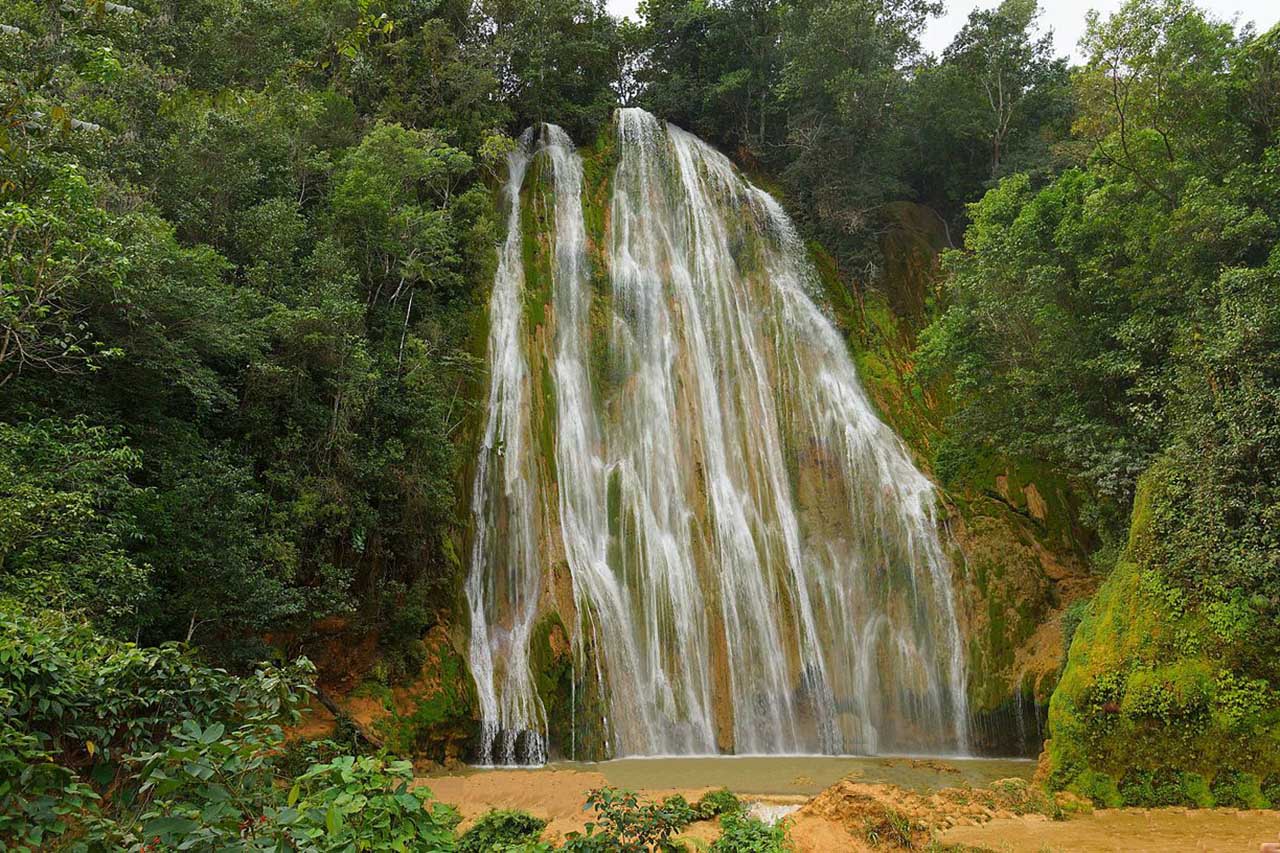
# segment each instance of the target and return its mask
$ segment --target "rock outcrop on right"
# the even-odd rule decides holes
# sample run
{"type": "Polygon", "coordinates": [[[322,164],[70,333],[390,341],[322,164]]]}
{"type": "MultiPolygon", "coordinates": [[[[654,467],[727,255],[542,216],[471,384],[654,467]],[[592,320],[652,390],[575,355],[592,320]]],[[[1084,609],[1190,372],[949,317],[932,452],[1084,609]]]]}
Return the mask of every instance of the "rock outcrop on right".
{"type": "Polygon", "coordinates": [[[1261,604],[1242,594],[1198,601],[1168,577],[1163,548],[1176,525],[1185,524],[1181,470],[1175,458],[1162,458],[1141,479],[1135,501],[1127,550],[1086,609],[1071,644],[1067,665],[1050,704],[1050,735],[1040,768],[1052,788],[1065,788],[1104,805],[1144,804],[1267,808],[1280,804],[1280,697],[1261,671],[1273,665],[1277,649],[1259,649],[1250,641],[1261,604]]]}

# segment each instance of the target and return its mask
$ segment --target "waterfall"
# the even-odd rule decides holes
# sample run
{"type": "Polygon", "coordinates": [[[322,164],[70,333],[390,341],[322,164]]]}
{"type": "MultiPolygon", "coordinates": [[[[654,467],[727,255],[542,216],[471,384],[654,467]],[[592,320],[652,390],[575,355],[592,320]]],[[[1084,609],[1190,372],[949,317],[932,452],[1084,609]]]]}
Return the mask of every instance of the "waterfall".
{"type": "Polygon", "coordinates": [[[466,594],[471,605],[470,662],[482,714],[480,756],[499,764],[542,763],[546,759],[545,712],[533,686],[528,657],[530,637],[543,581],[538,543],[543,525],[541,482],[533,457],[530,422],[531,377],[523,347],[521,229],[520,191],[531,154],[532,135],[528,133],[508,156],[508,235],[500,253],[490,305],[490,333],[487,353],[490,375],[487,415],[473,486],[473,544],[466,594]]]}
{"type": "Polygon", "coordinates": [[[556,605],[574,634],[575,684],[591,682],[600,699],[605,754],[967,752],[965,665],[948,564],[938,533],[934,489],[866,399],[844,341],[819,307],[819,287],[802,241],[777,202],[742,178],[725,157],[690,135],[639,110],[623,109],[616,118],[607,220],[589,235],[583,160],[563,130],[550,125],[510,156],[507,190],[510,211],[490,308],[490,403],[473,492],[474,536],[467,594],[471,609],[471,661],[484,721],[479,752],[485,763],[539,762],[547,755],[547,719],[529,663],[531,626],[556,605]],[[543,334],[535,334],[520,306],[525,279],[520,192],[532,162],[552,187],[554,217],[547,230],[552,296],[543,334]],[[554,389],[554,459],[540,459],[532,417],[530,358],[548,361],[554,389]],[[546,581],[556,560],[567,566],[572,603],[558,602],[546,581]]]}

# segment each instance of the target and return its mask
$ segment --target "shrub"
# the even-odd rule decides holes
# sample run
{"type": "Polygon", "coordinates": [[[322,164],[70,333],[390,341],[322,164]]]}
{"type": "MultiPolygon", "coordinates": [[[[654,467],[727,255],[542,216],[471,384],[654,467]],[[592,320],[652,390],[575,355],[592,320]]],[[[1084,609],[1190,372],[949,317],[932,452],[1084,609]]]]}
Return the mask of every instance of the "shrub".
{"type": "Polygon", "coordinates": [[[314,739],[300,738],[288,739],[273,763],[278,774],[287,778],[294,778],[306,772],[312,765],[330,762],[338,756],[359,754],[358,744],[344,739],[335,739],[319,738],[314,739]]]}
{"type": "Polygon", "coordinates": [[[712,853],[782,853],[791,849],[787,835],[785,823],[779,823],[771,826],[738,810],[725,813],[721,818],[721,835],[711,846],[712,853]]]}
{"type": "Polygon", "coordinates": [[[698,801],[694,807],[699,815],[699,819],[706,820],[721,815],[737,813],[745,810],[744,803],[726,787],[704,794],[698,801]]]}
{"type": "Polygon", "coordinates": [[[1263,796],[1271,803],[1273,808],[1280,806],[1280,775],[1276,775],[1270,777],[1263,782],[1262,789],[1263,796]]]}
{"type": "Polygon", "coordinates": [[[326,764],[316,765],[297,779],[284,804],[266,813],[268,820],[274,819],[281,828],[280,837],[298,849],[408,850],[413,849],[446,850],[452,847],[459,816],[450,806],[432,802],[431,792],[423,786],[412,787],[413,775],[412,763],[367,756],[358,757],[344,756],[326,764]]]}
{"type": "Polygon", "coordinates": [[[280,723],[290,720],[307,686],[311,666],[304,661],[282,670],[263,666],[251,677],[237,677],[204,665],[176,646],[147,649],[101,636],[90,627],[59,615],[22,616],[0,602],[0,848],[22,850],[74,844],[83,849],[287,849],[301,851],[344,849],[452,849],[458,816],[452,809],[432,802],[427,789],[413,786],[412,764],[378,757],[334,755],[341,747],[325,741],[286,749],[280,723]]]}
{"type": "Polygon", "coordinates": [[[1090,770],[1086,770],[1078,775],[1075,780],[1067,789],[1073,793],[1091,800],[1095,806],[1104,807],[1119,807],[1124,804],[1124,800],[1113,778],[1107,774],[1090,770]]]}
{"type": "Polygon", "coordinates": [[[129,847],[146,842],[157,848],[210,849],[372,850],[451,849],[459,816],[449,807],[433,802],[426,787],[413,787],[412,763],[368,756],[341,756],[325,763],[313,764],[288,787],[277,785],[273,760],[279,749],[278,732],[247,727],[229,733],[219,722],[204,728],[188,721],[162,751],[142,757],[139,792],[140,814],[107,826],[107,842],[129,847]]]}
{"type": "Polygon", "coordinates": [[[1208,783],[1202,775],[1197,773],[1187,772],[1181,775],[1181,788],[1185,802],[1200,808],[1210,808],[1214,806],[1215,802],[1208,783]]]}
{"type": "Polygon", "coordinates": [[[1040,786],[1021,779],[1005,779],[994,781],[988,789],[988,796],[983,799],[992,807],[1010,811],[1017,815],[1034,814],[1042,814],[1055,819],[1061,819],[1065,816],[1061,807],[1053,796],[1040,786]]]}
{"type": "Polygon", "coordinates": [[[1218,774],[1213,781],[1211,791],[1217,806],[1252,809],[1264,809],[1273,805],[1263,793],[1261,779],[1254,774],[1231,771],[1225,771],[1218,774]]]}
{"type": "Polygon", "coordinates": [[[458,839],[457,853],[488,853],[495,850],[505,850],[513,846],[537,842],[547,822],[526,812],[515,810],[494,810],[485,814],[458,839]]]}
{"type": "Polygon", "coordinates": [[[688,822],[687,816],[690,811],[687,801],[673,797],[661,803],[642,803],[633,792],[606,787],[591,792],[584,806],[594,811],[596,820],[588,822],[583,833],[568,833],[564,850],[576,853],[602,853],[606,851],[639,851],[650,850],[667,851],[680,849],[669,839],[688,822]]]}
{"type": "Polygon", "coordinates": [[[1125,804],[1133,806],[1171,806],[1182,805],[1187,802],[1185,787],[1185,780],[1182,775],[1171,771],[1135,771],[1126,776],[1119,788],[1125,804]]]}
{"type": "Polygon", "coordinates": [[[682,827],[702,819],[701,812],[688,802],[684,795],[676,794],[666,798],[662,801],[661,808],[673,824],[682,827]]]}
{"type": "MultiPolygon", "coordinates": [[[[0,846],[40,845],[44,839],[74,831],[109,839],[132,830],[114,826],[115,817],[99,796],[110,788],[112,808],[155,793],[137,774],[160,755],[172,750],[190,750],[194,739],[220,772],[266,784],[265,752],[278,749],[281,737],[277,721],[289,718],[304,692],[311,669],[305,659],[283,670],[264,666],[248,677],[237,677],[203,664],[179,647],[144,648],[102,636],[87,625],[60,614],[24,615],[0,600],[0,771],[0,846]],[[210,753],[231,739],[236,742],[216,757],[210,753]]],[[[146,801],[133,804],[145,810],[146,801]]]]}

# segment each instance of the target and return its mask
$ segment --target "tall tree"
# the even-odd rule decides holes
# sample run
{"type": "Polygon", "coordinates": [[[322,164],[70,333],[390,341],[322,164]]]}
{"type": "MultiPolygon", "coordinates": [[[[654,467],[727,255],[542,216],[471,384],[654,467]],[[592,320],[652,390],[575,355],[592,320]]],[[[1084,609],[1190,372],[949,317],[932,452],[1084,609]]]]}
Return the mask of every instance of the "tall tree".
{"type": "Polygon", "coordinates": [[[731,150],[741,147],[760,158],[785,139],[785,121],[780,109],[778,88],[782,64],[781,39],[788,6],[779,0],[732,0],[722,3],[708,3],[701,0],[648,0],[639,7],[644,25],[640,38],[641,61],[637,73],[645,106],[731,150]]]}
{"type": "Polygon", "coordinates": [[[784,57],[780,94],[787,113],[785,175],[797,206],[847,265],[875,253],[873,237],[882,226],[881,207],[885,201],[901,197],[908,191],[902,179],[903,152],[901,121],[907,87],[907,68],[920,60],[920,36],[929,17],[940,13],[941,5],[931,0],[803,0],[792,4],[782,42],[784,57]]]}
{"type": "Polygon", "coordinates": [[[587,143],[610,118],[617,103],[624,62],[624,44],[615,19],[608,14],[603,0],[547,0],[535,3],[518,0],[484,0],[479,5],[483,19],[481,30],[494,52],[502,96],[511,107],[517,129],[545,121],[562,125],[579,143],[587,143]]]}
{"type": "Polygon", "coordinates": [[[954,226],[963,226],[965,205],[1006,175],[1022,171],[1040,177],[1060,163],[1051,148],[1068,135],[1073,106],[1066,59],[1052,56],[1052,33],[1035,33],[1039,12],[1034,0],[1008,0],[993,10],[976,10],[940,58],[927,61],[913,73],[909,88],[905,138],[914,154],[906,167],[909,181],[923,202],[935,206],[954,226]]]}
{"type": "Polygon", "coordinates": [[[994,10],[975,9],[964,26],[943,55],[943,62],[952,65],[980,90],[987,109],[983,125],[990,149],[990,176],[993,180],[999,176],[1008,143],[1028,99],[1040,89],[1065,80],[1066,61],[1053,56],[1053,35],[1051,30],[1035,37],[1033,28],[1040,11],[1036,0],[1005,0],[994,10]]]}

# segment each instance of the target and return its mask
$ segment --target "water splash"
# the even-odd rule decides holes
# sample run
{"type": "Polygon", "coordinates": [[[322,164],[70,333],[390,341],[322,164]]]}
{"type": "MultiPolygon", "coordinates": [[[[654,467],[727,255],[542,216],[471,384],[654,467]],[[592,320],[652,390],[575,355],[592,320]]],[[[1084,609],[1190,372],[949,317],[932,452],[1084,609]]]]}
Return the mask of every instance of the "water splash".
{"type": "Polygon", "coordinates": [[[965,664],[947,562],[938,537],[934,489],[868,402],[842,339],[814,302],[817,284],[804,247],[778,203],[740,177],[726,158],[688,134],[638,110],[620,110],[606,243],[597,254],[607,268],[607,287],[598,286],[584,220],[582,162],[563,130],[548,126],[541,141],[554,183],[553,344],[555,395],[555,483],[543,482],[531,450],[525,331],[508,313],[521,287],[518,192],[530,156],[524,148],[511,160],[509,233],[493,291],[490,414],[474,495],[477,526],[468,594],[472,607],[472,663],[485,719],[485,760],[519,759],[501,741],[519,730],[545,750],[545,716],[528,672],[529,632],[543,581],[536,530],[561,547],[572,581],[579,668],[588,637],[606,710],[608,748],[614,755],[916,751],[967,752],[965,664]],[[501,457],[503,491],[488,475],[498,435],[511,451],[501,457]],[[506,538],[495,537],[494,513],[505,519],[506,538]],[[558,518],[549,524],[542,504],[554,501],[558,518]]]}

